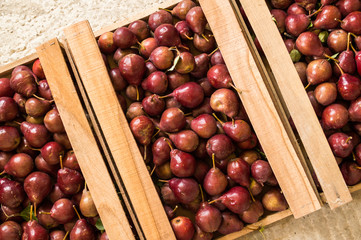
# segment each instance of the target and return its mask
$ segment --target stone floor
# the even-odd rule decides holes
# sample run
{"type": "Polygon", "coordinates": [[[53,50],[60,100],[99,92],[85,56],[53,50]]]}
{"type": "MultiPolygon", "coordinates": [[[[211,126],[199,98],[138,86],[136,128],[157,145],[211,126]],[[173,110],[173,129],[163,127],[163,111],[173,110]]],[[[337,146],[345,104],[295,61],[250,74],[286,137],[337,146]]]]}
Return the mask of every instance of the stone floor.
{"type": "MultiPolygon", "coordinates": [[[[39,44],[54,37],[61,37],[63,28],[73,23],[87,19],[95,30],[120,20],[139,12],[148,7],[163,2],[163,0],[148,1],[146,0],[75,0],[71,1],[67,0],[63,1],[59,0],[26,0],[1,0],[0,3],[0,65],[6,64],[32,53],[39,44]]],[[[315,213],[297,220],[290,217],[279,222],[265,229],[264,233],[267,240],[285,239],[295,239],[299,240],[303,239],[338,240],[357,240],[361,239],[361,230],[360,226],[361,212],[361,192],[354,194],[355,201],[332,212],[327,206],[315,213]]],[[[254,240],[263,238],[259,231],[244,237],[244,239],[254,240]]]]}

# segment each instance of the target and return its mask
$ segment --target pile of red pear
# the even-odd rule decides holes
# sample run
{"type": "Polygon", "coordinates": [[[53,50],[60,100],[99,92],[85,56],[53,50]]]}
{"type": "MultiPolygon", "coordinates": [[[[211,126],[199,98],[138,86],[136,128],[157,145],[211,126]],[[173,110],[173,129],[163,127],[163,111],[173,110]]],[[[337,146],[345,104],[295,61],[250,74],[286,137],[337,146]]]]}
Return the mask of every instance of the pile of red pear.
{"type": "Polygon", "coordinates": [[[1,206],[0,213],[0,240],[62,240],[68,239],[73,240],[103,240],[108,239],[105,232],[101,236],[101,232],[95,227],[102,228],[101,222],[89,191],[88,191],[78,163],[66,133],[39,60],[36,60],[32,65],[32,69],[24,65],[18,66],[13,69],[10,78],[0,78],[0,202],[1,206]]]}
{"type": "Polygon", "coordinates": [[[354,185],[361,181],[361,146],[360,142],[361,126],[361,18],[361,0],[294,0],[271,0],[271,4],[274,8],[271,12],[288,50],[314,109],[342,172],[344,179],[348,185],[354,185]]]}
{"type": "Polygon", "coordinates": [[[234,86],[230,75],[200,6],[189,0],[182,0],[172,10],[162,9],[150,15],[147,19],[134,21],[126,27],[121,27],[112,32],[107,32],[98,37],[98,44],[122,109],[126,114],[131,129],[163,203],[164,209],[178,240],[207,239],[241,230],[245,224],[257,222],[265,213],[284,210],[288,207],[269,164],[264,155],[238,95],[244,89],[238,89],[234,86]]]}

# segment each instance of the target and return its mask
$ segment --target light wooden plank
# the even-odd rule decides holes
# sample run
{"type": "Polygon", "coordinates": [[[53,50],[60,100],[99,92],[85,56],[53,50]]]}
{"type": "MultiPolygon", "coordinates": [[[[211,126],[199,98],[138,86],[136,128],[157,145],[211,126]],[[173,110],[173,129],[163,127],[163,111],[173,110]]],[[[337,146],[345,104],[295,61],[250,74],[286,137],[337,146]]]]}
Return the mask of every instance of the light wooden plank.
{"type": "Polygon", "coordinates": [[[129,128],[128,123],[118,101],[93,33],[88,22],[84,21],[68,27],[64,31],[67,42],[85,89],[89,97],[90,102],[93,107],[103,133],[121,176],[128,194],[130,198],[143,231],[147,239],[176,239],[158,196],[133,136],[129,128]]]}
{"type": "Polygon", "coordinates": [[[282,39],[264,0],[256,0],[250,1],[244,0],[240,0],[243,7],[262,47],[277,81],[279,87],[308,155],[331,209],[338,207],[352,200],[351,195],[342,176],[322,129],[301,82],[287,51],[285,47],[282,39]]]}
{"type": "Polygon", "coordinates": [[[216,239],[219,240],[230,240],[237,239],[241,237],[254,231],[256,231],[263,227],[269,226],[270,225],[276,222],[286,218],[290,216],[292,216],[292,214],[291,210],[287,209],[287,210],[275,213],[272,214],[267,216],[261,220],[255,223],[245,226],[241,231],[235,232],[219,238],[216,239]]]}
{"type": "Polygon", "coordinates": [[[296,218],[300,217],[320,209],[321,205],[315,192],[304,170],[279,116],[265,84],[254,60],[238,22],[231,5],[228,0],[199,0],[200,4],[204,12],[212,30],[236,87],[243,91],[240,97],[246,110],[261,144],[286,198],[292,212],[296,218]]]}
{"type": "Polygon", "coordinates": [[[75,152],[84,177],[91,192],[93,199],[108,235],[111,240],[124,239],[135,239],[124,211],[112,181],[109,175],[101,154],[94,137],[73,84],[73,82],[57,39],[54,39],[36,48],[55,101],[74,151],[75,152]]]}
{"type": "Polygon", "coordinates": [[[27,65],[31,63],[37,59],[38,57],[37,53],[34,53],[19,59],[6,65],[2,66],[0,66],[0,72],[2,76],[4,76],[10,74],[14,67],[21,65],[27,65]]]}
{"type": "MultiPolygon", "coordinates": [[[[304,149],[300,147],[299,141],[297,139],[289,122],[290,115],[281,94],[273,75],[268,64],[266,65],[267,62],[264,62],[257,49],[255,45],[252,37],[241,14],[236,0],[230,0],[231,4],[236,15],[246,39],[251,52],[258,67],[273,101],[282,122],[299,158],[307,176],[315,192],[318,192],[316,185],[314,183],[308,164],[306,160],[307,154],[304,149]]],[[[320,202],[319,195],[318,197],[320,202]]]]}
{"type": "Polygon", "coordinates": [[[74,77],[77,83],[80,94],[83,101],[97,138],[101,145],[104,155],[106,163],[107,162],[116,185],[118,188],[121,195],[123,201],[128,211],[130,217],[133,223],[131,223],[134,227],[140,240],[144,240],[144,235],[140,227],[139,222],[136,216],[128,195],[126,194],[125,189],[114,162],[112,159],[111,154],[108,149],[106,144],[106,140],[104,139],[99,126],[94,112],[82,83],[74,62],[64,39],[64,48],[66,53],[71,67],[73,71],[74,77]]]}

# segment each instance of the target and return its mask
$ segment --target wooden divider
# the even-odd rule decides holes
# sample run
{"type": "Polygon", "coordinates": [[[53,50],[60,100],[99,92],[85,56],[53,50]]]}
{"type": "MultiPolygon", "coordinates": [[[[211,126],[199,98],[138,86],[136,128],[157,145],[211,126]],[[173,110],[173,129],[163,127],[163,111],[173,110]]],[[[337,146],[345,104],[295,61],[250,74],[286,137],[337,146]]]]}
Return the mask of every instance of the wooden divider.
{"type": "Polygon", "coordinates": [[[240,0],[249,20],[266,56],[292,118],[320,183],[330,208],[333,209],[353,200],[342,176],[333,154],[314,111],[291,59],[280,34],[274,22],[267,6],[265,0],[240,0]]]}
{"type": "Polygon", "coordinates": [[[293,214],[297,218],[318,210],[321,206],[318,196],[307,177],[305,171],[284,127],[254,59],[247,44],[241,28],[233,11],[231,4],[228,0],[201,0],[199,1],[218,44],[233,80],[238,89],[242,91],[240,97],[250,119],[261,144],[285,196],[293,214]]]}
{"type": "Polygon", "coordinates": [[[53,39],[43,44],[37,48],[37,52],[53,95],[55,102],[60,114],[70,141],[75,152],[80,166],[97,209],[110,240],[125,239],[135,239],[126,215],[123,209],[119,198],[113,183],[109,175],[102,156],[97,144],[74,86],[72,78],[69,71],[57,39],[53,39]]]}
{"type": "Polygon", "coordinates": [[[129,128],[128,123],[118,101],[106,68],[93,33],[89,24],[86,20],[68,27],[64,30],[67,43],[77,69],[97,118],[100,127],[125,186],[126,191],[129,196],[146,239],[175,239],[175,237],[158,195],[154,187],[150,176],[134,138],[129,128]]]}

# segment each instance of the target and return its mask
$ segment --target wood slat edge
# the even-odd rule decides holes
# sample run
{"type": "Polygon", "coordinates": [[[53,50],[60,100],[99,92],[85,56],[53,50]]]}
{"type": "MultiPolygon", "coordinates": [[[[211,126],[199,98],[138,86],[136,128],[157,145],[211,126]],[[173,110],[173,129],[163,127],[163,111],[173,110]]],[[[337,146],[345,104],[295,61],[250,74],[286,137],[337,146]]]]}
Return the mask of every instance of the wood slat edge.
{"type": "Polygon", "coordinates": [[[103,138],[101,131],[97,122],[95,114],[87,97],[85,90],[83,86],[70,52],[68,48],[65,40],[63,40],[64,44],[64,48],[74,75],[80,93],[90,119],[94,130],[96,134],[101,145],[102,149],[104,153],[105,160],[108,164],[113,178],[114,184],[116,184],[118,188],[123,202],[132,221],[132,225],[133,225],[137,233],[140,240],[144,239],[143,233],[141,229],[137,218],[131,204],[129,197],[126,195],[125,190],[120,177],[118,175],[117,169],[110,155],[109,150],[106,146],[106,142],[103,138]]]}
{"type": "Polygon", "coordinates": [[[280,119],[263,80],[250,51],[236,17],[228,0],[199,0],[200,3],[220,49],[236,87],[243,91],[240,97],[268,159],[292,211],[295,217],[303,216],[319,209],[320,205],[317,195],[308,179],[300,161],[280,119]]]}
{"type": "MultiPolygon", "coordinates": [[[[309,180],[315,192],[318,193],[317,188],[313,180],[309,166],[306,159],[307,154],[303,148],[301,148],[299,143],[291,126],[289,122],[289,118],[290,116],[283,99],[277,86],[272,73],[268,65],[265,65],[262,58],[259,53],[255,45],[252,37],[241,14],[237,4],[236,0],[230,0],[232,6],[234,11],[238,18],[247,41],[249,47],[261,73],[266,84],[272,99],[278,112],[282,122],[289,137],[291,142],[292,143],[304,169],[309,180]]],[[[318,194],[319,201],[321,200],[318,194]]]]}
{"type": "Polygon", "coordinates": [[[240,0],[242,5],[262,47],[277,81],[282,94],[307,153],[329,204],[332,209],[351,201],[352,198],[344,180],[317,118],[297,73],[291,60],[277,28],[273,21],[268,8],[264,0],[253,0],[255,1],[240,0]]]}
{"type": "Polygon", "coordinates": [[[36,48],[55,101],[74,151],[75,152],[84,177],[91,192],[93,199],[108,235],[109,239],[113,240],[122,239],[135,239],[131,230],[129,223],[122,207],[118,196],[103,160],[103,158],[98,148],[79,99],[76,92],[73,82],[57,39],[53,39],[36,48]]]}
{"type": "Polygon", "coordinates": [[[10,74],[14,67],[21,65],[26,65],[31,63],[38,58],[37,52],[32,54],[28,55],[15,61],[5,65],[1,66],[0,67],[0,71],[1,75],[5,75],[10,74]]]}
{"type": "Polygon", "coordinates": [[[66,28],[64,31],[67,42],[82,81],[98,119],[101,128],[121,176],[128,194],[130,198],[143,231],[147,239],[176,239],[158,196],[133,136],[129,128],[128,123],[118,101],[106,68],[93,33],[88,22],[84,21],[66,28]]]}
{"type": "Polygon", "coordinates": [[[292,214],[292,213],[289,209],[287,210],[275,213],[272,214],[255,223],[247,225],[248,226],[244,227],[241,231],[235,232],[219,238],[216,239],[218,240],[231,240],[236,239],[252,232],[258,230],[262,227],[265,227],[270,225],[276,222],[286,218],[293,215],[292,214]]]}

